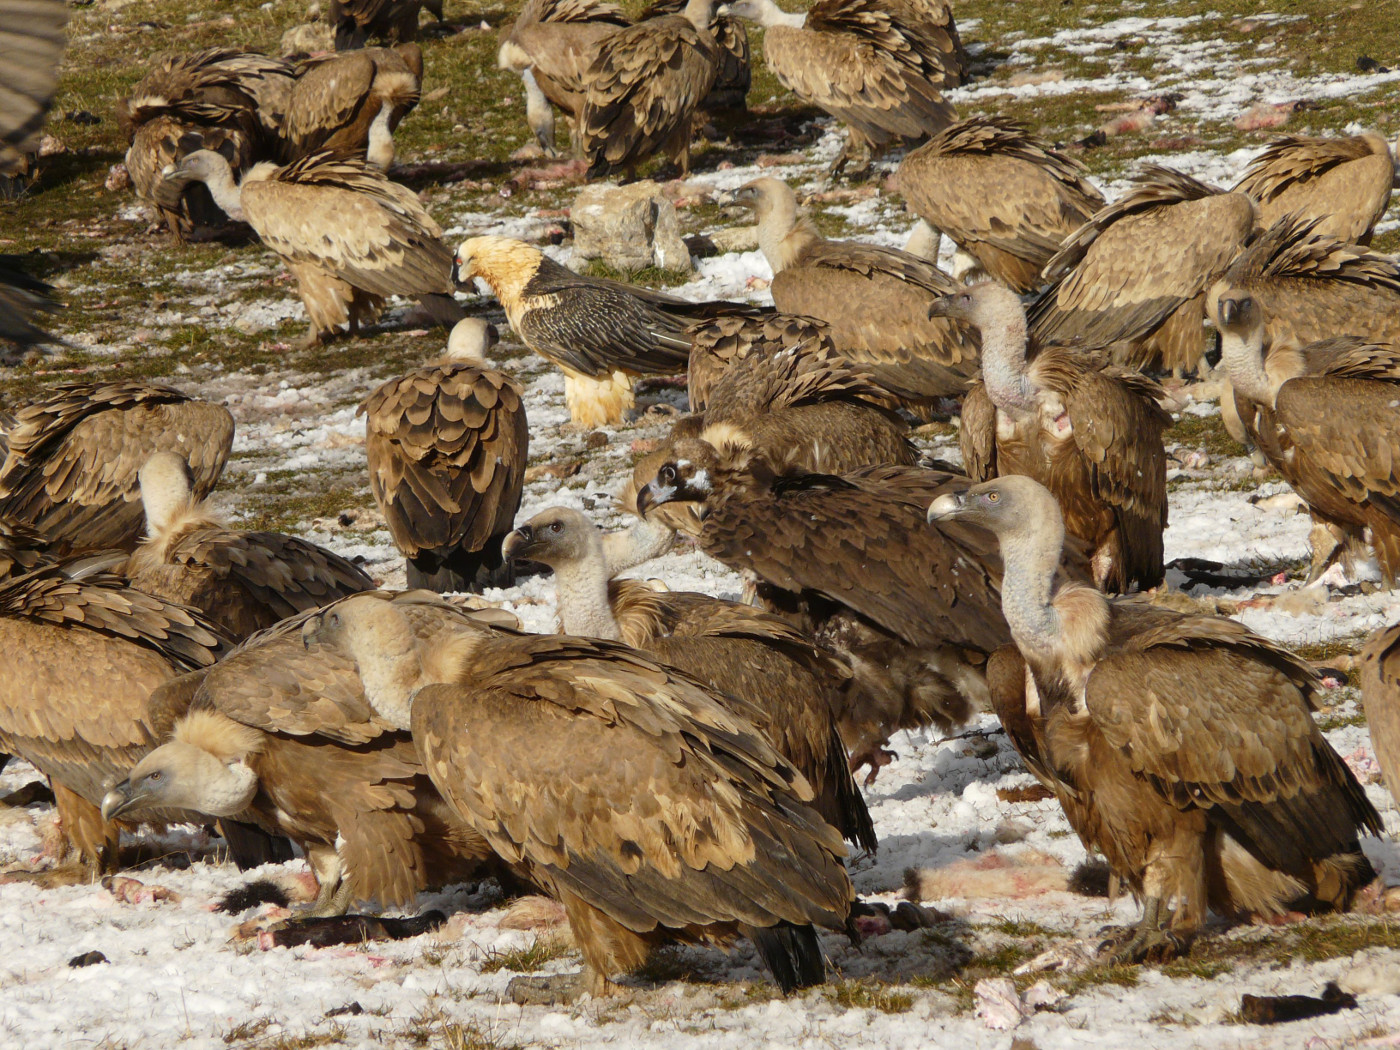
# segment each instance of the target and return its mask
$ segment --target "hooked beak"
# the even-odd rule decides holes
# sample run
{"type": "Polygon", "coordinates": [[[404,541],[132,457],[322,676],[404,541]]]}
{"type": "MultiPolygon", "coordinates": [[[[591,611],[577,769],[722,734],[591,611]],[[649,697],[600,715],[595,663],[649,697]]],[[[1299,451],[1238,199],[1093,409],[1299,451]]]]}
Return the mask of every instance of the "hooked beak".
{"type": "Polygon", "coordinates": [[[950,519],[957,516],[965,506],[965,493],[947,493],[938,497],[930,504],[926,516],[926,520],[931,523],[950,519]]]}
{"type": "Polygon", "coordinates": [[[931,319],[933,318],[950,316],[950,302],[948,296],[943,296],[935,299],[929,304],[927,316],[931,319]]]}
{"type": "Polygon", "coordinates": [[[534,535],[533,528],[527,524],[516,529],[509,534],[502,543],[502,553],[504,557],[513,560],[517,558],[522,550],[526,550],[534,541],[534,535]]]}
{"type": "Polygon", "coordinates": [[[671,485],[660,485],[654,480],[642,488],[637,494],[636,501],[638,515],[645,520],[648,509],[670,502],[675,496],[675,487],[671,485]]]}
{"type": "Polygon", "coordinates": [[[471,291],[473,278],[469,276],[464,276],[465,268],[459,254],[454,253],[451,272],[451,278],[455,288],[471,291]]]}
{"type": "Polygon", "coordinates": [[[1222,298],[1218,303],[1218,311],[1221,323],[1227,326],[1235,324],[1239,319],[1241,312],[1238,302],[1234,299],[1222,298]]]}
{"type": "Polygon", "coordinates": [[[104,821],[111,821],[140,806],[150,795],[150,791],[138,791],[134,793],[129,781],[123,781],[107,791],[102,800],[101,807],[101,816],[104,821]]]}
{"type": "Polygon", "coordinates": [[[318,642],[323,620],[323,615],[319,613],[314,615],[304,622],[301,633],[304,649],[310,650],[314,644],[318,642]]]}

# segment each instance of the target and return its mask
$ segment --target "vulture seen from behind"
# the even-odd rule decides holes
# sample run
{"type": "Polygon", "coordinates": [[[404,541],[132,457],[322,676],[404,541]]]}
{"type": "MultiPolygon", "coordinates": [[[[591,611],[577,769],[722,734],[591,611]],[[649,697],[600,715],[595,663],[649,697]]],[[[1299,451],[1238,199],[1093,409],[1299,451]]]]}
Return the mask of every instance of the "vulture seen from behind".
{"type": "Polygon", "coordinates": [[[282,134],[281,160],[288,163],[323,150],[364,156],[368,163],[387,172],[393,163],[395,152],[392,136],[402,119],[418,105],[423,71],[423,56],[418,44],[409,43],[390,48],[374,48],[334,54],[303,62],[288,98],[282,134]]]}
{"type": "MultiPolygon", "coordinates": [[[[1357,842],[1361,832],[1380,833],[1381,821],[1361,786],[1313,721],[1321,681],[1308,663],[1228,618],[1182,614],[1133,600],[1111,601],[1084,585],[1054,586],[1064,533],[1058,506],[1047,488],[1014,474],[937,498],[928,509],[930,521],[971,523],[994,530],[1003,554],[1002,607],[1026,669],[1021,686],[1022,717],[1012,741],[1023,741],[1028,729],[1037,750],[1027,758],[1047,778],[1086,847],[1103,853],[1111,868],[1144,902],[1141,923],[1110,944],[1119,962],[1169,958],[1186,950],[1211,909],[1230,918],[1278,916],[1292,910],[1344,910],[1375,874],[1357,842]]],[[[1003,678],[1015,698],[1015,675],[1003,678]]]]}
{"type": "MultiPolygon", "coordinates": [[[[707,110],[744,110],[752,78],[749,40],[743,22],[737,18],[720,14],[714,9],[709,29],[718,46],[718,65],[714,82],[710,91],[701,103],[701,108],[707,110]]],[[[653,0],[643,12],[641,18],[645,19],[682,13],[688,0],[653,0]]]]}
{"type": "Polygon", "coordinates": [[[839,834],[811,808],[812,786],[745,720],[735,715],[699,682],[615,642],[553,635],[524,635],[465,626],[449,642],[430,648],[416,642],[403,615],[390,604],[358,596],[308,621],[305,638],[342,647],[356,661],[371,707],[396,727],[409,728],[432,781],[456,812],[500,855],[561,902],[586,963],[581,975],[513,980],[511,990],[517,1000],[554,1001],[586,991],[598,996],[617,992],[612,977],[641,967],[653,946],[670,942],[728,943],[741,934],[751,939],[783,992],[824,981],[824,962],[813,924],[845,930],[853,897],[839,834]]]}
{"type": "Polygon", "coordinates": [[[325,18],[334,32],[334,45],[337,52],[363,48],[370,39],[384,40],[393,44],[417,40],[421,10],[426,7],[441,23],[443,12],[443,0],[329,0],[325,18]]]}
{"type": "Polygon", "coordinates": [[[511,564],[501,555],[501,542],[512,528],[520,502],[528,456],[529,436],[522,387],[512,378],[487,366],[484,353],[495,340],[495,330],[477,318],[465,318],[454,327],[443,359],[379,386],[358,408],[366,417],[366,447],[372,491],[398,549],[406,556],[408,587],[447,592],[513,585],[511,564]]]}
{"type": "Polygon", "coordinates": [[[1400,623],[1376,631],[1367,642],[1360,655],[1360,686],[1367,726],[1373,745],[1372,749],[1381,767],[1386,786],[1394,798],[1400,794],[1400,623]]]}

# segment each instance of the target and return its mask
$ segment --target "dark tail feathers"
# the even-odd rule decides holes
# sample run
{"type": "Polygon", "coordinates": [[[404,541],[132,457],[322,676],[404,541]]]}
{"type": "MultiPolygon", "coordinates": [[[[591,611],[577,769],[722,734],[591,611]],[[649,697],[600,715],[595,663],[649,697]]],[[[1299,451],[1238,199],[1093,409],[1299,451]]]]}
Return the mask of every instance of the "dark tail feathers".
{"type": "Polygon", "coordinates": [[[826,978],[824,958],[816,931],[811,924],[800,926],[785,921],[768,928],[745,927],[744,932],[754,944],[759,956],[784,995],[791,994],[794,990],[821,984],[826,978]]]}

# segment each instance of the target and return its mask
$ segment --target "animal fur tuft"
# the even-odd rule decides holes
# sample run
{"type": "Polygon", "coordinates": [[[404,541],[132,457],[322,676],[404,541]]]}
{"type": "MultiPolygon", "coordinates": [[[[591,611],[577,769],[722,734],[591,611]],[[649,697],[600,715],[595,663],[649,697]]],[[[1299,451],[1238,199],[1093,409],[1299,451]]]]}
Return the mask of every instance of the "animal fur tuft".
{"type": "Polygon", "coordinates": [[[285,889],[270,879],[256,879],[223,895],[214,906],[215,911],[233,915],[237,915],[264,904],[272,904],[278,907],[289,907],[290,899],[285,889]]]}

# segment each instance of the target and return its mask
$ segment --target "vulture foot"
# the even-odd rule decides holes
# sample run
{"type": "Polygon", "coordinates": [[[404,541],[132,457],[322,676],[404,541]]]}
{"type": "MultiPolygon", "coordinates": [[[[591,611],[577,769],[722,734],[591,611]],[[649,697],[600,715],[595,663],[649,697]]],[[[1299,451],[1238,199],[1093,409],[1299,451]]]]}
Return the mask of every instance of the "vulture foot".
{"type": "Polygon", "coordinates": [[[1129,965],[1143,963],[1159,964],[1186,954],[1190,947],[1190,940],[1163,928],[1162,922],[1170,916],[1164,913],[1161,901],[1156,898],[1149,898],[1144,905],[1143,917],[1137,925],[1118,931],[1101,943],[1098,950],[1109,965],[1129,965]]]}
{"type": "Polygon", "coordinates": [[[874,746],[864,751],[850,756],[849,763],[850,772],[854,775],[863,766],[870,765],[870,770],[864,781],[864,786],[869,787],[875,782],[880,769],[898,758],[898,754],[889,749],[878,746],[874,746]]]}
{"type": "Polygon", "coordinates": [[[1303,587],[1312,585],[1321,577],[1344,552],[1345,546],[1339,537],[1325,525],[1316,522],[1310,531],[1310,541],[1312,549],[1311,569],[1303,587]]]}
{"type": "Polygon", "coordinates": [[[864,143],[855,146],[849,138],[828,172],[828,177],[833,180],[844,175],[849,180],[858,180],[868,175],[872,166],[872,151],[869,145],[864,143]]]}
{"type": "Polygon", "coordinates": [[[297,918],[308,919],[333,918],[343,916],[347,914],[353,901],[353,892],[348,879],[323,883],[317,897],[308,908],[300,912],[297,918]]]}
{"type": "Polygon", "coordinates": [[[513,978],[507,986],[507,993],[511,1001],[520,1005],[554,1006],[572,1003],[586,993],[599,997],[621,994],[622,989],[617,984],[596,974],[590,967],[575,973],[544,976],[524,976],[513,978]]]}

